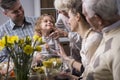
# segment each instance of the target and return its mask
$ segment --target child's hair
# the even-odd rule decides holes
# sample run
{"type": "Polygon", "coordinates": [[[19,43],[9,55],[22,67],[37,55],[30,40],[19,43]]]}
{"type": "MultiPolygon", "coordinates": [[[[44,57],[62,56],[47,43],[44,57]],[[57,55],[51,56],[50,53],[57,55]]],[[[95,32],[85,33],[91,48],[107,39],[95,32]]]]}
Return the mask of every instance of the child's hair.
{"type": "Polygon", "coordinates": [[[53,16],[49,14],[42,14],[37,20],[35,24],[35,33],[40,33],[38,34],[42,36],[41,30],[41,26],[40,26],[42,21],[45,16],[47,16],[51,18],[53,25],[55,25],[55,20],[53,16]]]}

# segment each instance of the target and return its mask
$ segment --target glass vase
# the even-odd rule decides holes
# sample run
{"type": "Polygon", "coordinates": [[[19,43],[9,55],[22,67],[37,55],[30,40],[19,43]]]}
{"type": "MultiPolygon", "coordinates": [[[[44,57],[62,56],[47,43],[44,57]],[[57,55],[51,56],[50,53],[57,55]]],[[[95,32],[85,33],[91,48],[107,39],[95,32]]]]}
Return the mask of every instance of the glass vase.
{"type": "Polygon", "coordinates": [[[17,69],[15,68],[14,72],[15,70],[15,76],[16,80],[28,80],[29,78],[28,73],[29,75],[29,70],[28,70],[24,68],[23,69],[21,68],[22,69],[17,69]]]}
{"type": "Polygon", "coordinates": [[[19,64],[15,64],[14,62],[14,69],[16,80],[29,80],[29,72],[31,68],[31,59],[30,61],[26,61],[25,63],[25,61],[19,64]]]}

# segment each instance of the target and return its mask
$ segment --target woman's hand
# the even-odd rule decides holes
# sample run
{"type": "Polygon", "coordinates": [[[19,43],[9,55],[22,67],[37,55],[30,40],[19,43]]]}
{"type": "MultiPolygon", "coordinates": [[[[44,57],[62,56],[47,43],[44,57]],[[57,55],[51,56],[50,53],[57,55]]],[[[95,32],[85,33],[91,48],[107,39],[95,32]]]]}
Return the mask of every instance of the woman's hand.
{"type": "Polygon", "coordinates": [[[67,58],[67,56],[64,50],[62,45],[59,43],[58,42],[59,50],[58,55],[59,55],[64,58],[67,58]]]}
{"type": "Polygon", "coordinates": [[[50,34],[49,37],[51,37],[55,39],[58,39],[60,37],[67,37],[68,35],[68,33],[67,32],[57,28],[56,27],[55,31],[50,34]]]}

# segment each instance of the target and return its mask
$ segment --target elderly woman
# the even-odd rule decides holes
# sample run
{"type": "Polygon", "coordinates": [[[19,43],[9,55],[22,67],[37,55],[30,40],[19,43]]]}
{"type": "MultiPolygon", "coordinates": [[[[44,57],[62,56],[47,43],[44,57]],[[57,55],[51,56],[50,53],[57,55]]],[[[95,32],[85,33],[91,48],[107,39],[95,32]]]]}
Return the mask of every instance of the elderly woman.
{"type": "Polygon", "coordinates": [[[61,56],[63,56],[63,57],[67,62],[68,60],[68,62],[70,66],[75,68],[80,71],[83,67],[87,68],[85,67],[90,64],[88,63],[90,62],[92,57],[94,54],[100,43],[102,38],[102,34],[92,29],[88,23],[87,22],[83,14],[82,13],[82,1],[80,0],[76,0],[76,2],[74,3],[72,3],[72,5],[70,9],[69,10],[69,22],[71,30],[75,32],[79,33],[79,34],[82,38],[82,44],[80,54],[82,58],[82,63],[80,63],[76,61],[75,60],[70,58],[66,56],[62,48],[61,49],[61,56]]]}
{"type": "Polygon", "coordinates": [[[84,76],[84,80],[116,80],[120,80],[120,43],[119,45],[120,37],[120,0],[83,0],[83,13],[86,17],[87,20],[94,28],[95,29],[99,31],[102,31],[103,35],[103,37],[102,41],[94,55],[91,60],[88,67],[86,68],[84,76]]]}
{"type": "Polygon", "coordinates": [[[55,0],[54,3],[55,9],[56,9],[58,13],[58,17],[56,23],[56,27],[60,28],[68,32],[70,31],[69,25],[70,26],[68,23],[68,17],[69,19],[68,15],[67,11],[68,11],[66,3],[65,5],[63,1],[65,0],[55,0]]]}
{"type": "Polygon", "coordinates": [[[70,24],[68,22],[69,17],[68,14],[68,8],[71,7],[72,4],[70,3],[73,3],[77,0],[55,0],[54,3],[55,8],[58,12],[58,18],[56,22],[56,27],[62,27],[66,29],[66,31],[58,30],[55,31],[57,32],[53,33],[53,35],[49,35],[55,38],[58,37],[63,37],[61,36],[66,37],[68,37],[70,41],[70,43],[74,43],[77,47],[75,48],[78,48],[80,50],[81,49],[80,47],[81,45],[80,44],[78,45],[76,44],[81,42],[81,38],[76,32],[72,32],[70,29],[70,24]],[[54,34],[56,34],[56,33],[60,33],[56,36],[54,36],[54,34]]]}

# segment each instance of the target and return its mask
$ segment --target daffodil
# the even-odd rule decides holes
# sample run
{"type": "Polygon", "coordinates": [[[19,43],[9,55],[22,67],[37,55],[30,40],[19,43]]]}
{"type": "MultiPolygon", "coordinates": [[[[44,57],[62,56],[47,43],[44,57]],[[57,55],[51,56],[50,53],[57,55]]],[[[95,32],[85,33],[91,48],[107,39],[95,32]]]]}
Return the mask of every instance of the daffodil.
{"type": "MultiPolygon", "coordinates": [[[[29,36],[24,37],[26,38],[19,39],[19,37],[17,36],[3,36],[1,40],[0,38],[0,50],[2,50],[5,46],[6,50],[9,50],[6,52],[9,52],[9,55],[12,60],[14,64],[14,69],[16,77],[16,80],[18,79],[23,80],[22,77],[24,77],[28,76],[29,70],[31,69],[31,65],[34,51],[41,51],[41,49],[42,49],[40,45],[37,44],[40,43],[38,40],[40,40],[38,39],[42,37],[37,36],[39,37],[36,36],[35,39],[36,37],[36,41],[32,42],[33,38],[32,40],[29,36]]],[[[41,73],[44,72],[42,68],[38,71],[41,73]]],[[[40,39],[41,43],[43,41],[40,39]]]]}
{"type": "Polygon", "coordinates": [[[24,48],[24,52],[28,55],[31,55],[29,54],[33,53],[33,47],[29,46],[31,45],[26,45],[24,48]]]}
{"type": "Polygon", "coordinates": [[[42,49],[42,47],[40,46],[36,46],[35,50],[37,51],[41,51],[42,49]]]}
{"type": "Polygon", "coordinates": [[[42,37],[39,37],[38,39],[39,43],[42,43],[40,44],[44,43],[42,37]]]}
{"type": "Polygon", "coordinates": [[[43,61],[43,66],[45,66],[47,68],[52,68],[53,64],[53,62],[51,61],[43,61]]]}
{"type": "Polygon", "coordinates": [[[40,43],[44,43],[43,39],[41,39],[43,38],[37,35],[35,35],[34,34],[33,39],[35,42],[36,40],[40,43]]]}
{"type": "Polygon", "coordinates": [[[19,45],[25,44],[24,43],[24,39],[19,39],[19,43],[18,41],[19,45]]]}
{"type": "Polygon", "coordinates": [[[8,36],[7,38],[7,42],[13,44],[15,43],[13,42],[17,42],[19,40],[18,36],[8,36]]]}
{"type": "Polygon", "coordinates": [[[7,40],[7,36],[4,36],[4,38],[3,36],[1,40],[3,44],[6,44],[7,42],[6,38],[7,40]]]}
{"type": "Polygon", "coordinates": [[[34,42],[35,41],[39,39],[39,36],[38,35],[34,35],[33,38],[34,42]]]}
{"type": "Polygon", "coordinates": [[[1,50],[5,47],[5,43],[1,40],[0,41],[0,50],[1,50]]]}

